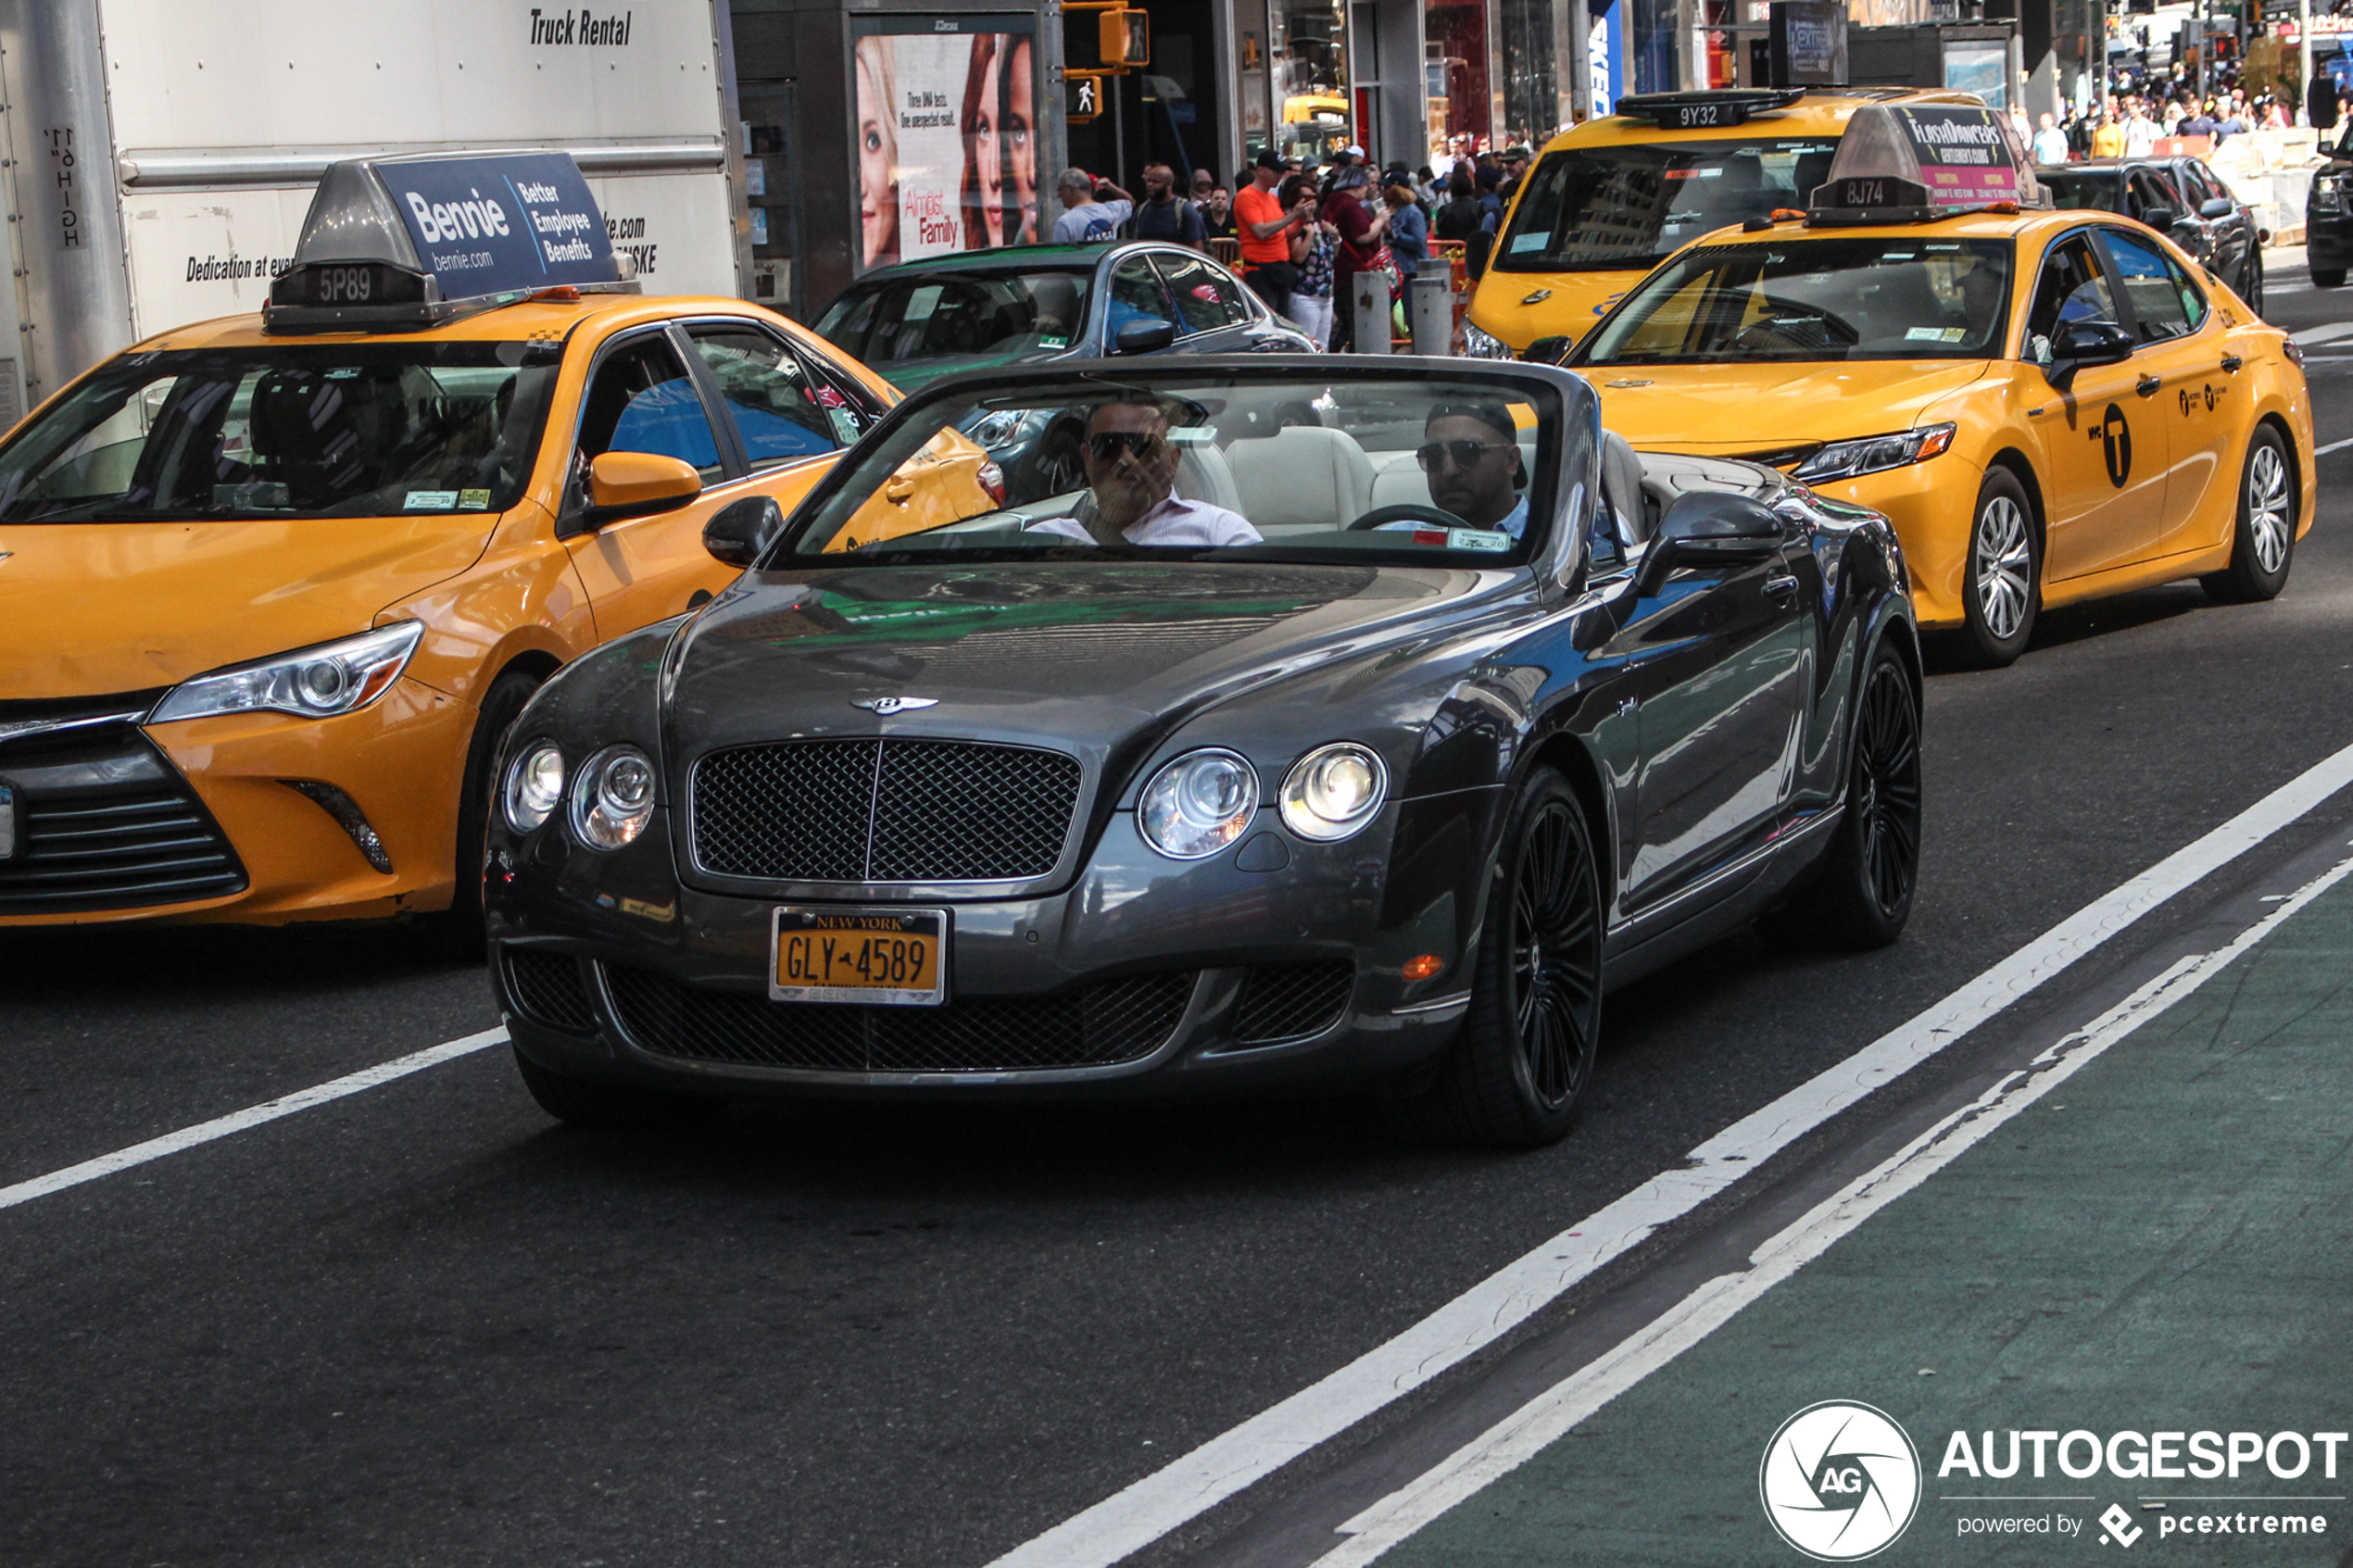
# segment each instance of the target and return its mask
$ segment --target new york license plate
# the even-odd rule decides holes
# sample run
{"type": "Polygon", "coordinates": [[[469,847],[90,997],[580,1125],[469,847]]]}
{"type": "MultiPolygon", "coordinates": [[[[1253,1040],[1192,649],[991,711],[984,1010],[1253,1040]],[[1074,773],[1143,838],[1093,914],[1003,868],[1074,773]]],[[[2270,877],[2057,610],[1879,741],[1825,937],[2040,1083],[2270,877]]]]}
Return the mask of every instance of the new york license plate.
{"type": "Polygon", "coordinates": [[[774,909],[769,995],[774,1000],[925,1006],[944,1001],[944,966],[949,922],[946,909],[807,908],[786,905],[774,909]]]}

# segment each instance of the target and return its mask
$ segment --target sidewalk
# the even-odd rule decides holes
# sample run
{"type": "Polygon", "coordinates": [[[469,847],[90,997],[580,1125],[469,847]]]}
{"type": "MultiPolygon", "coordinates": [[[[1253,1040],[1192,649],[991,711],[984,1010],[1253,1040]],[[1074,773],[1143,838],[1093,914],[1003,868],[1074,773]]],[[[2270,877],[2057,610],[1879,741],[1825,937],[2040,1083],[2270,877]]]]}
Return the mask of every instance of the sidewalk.
{"type": "MultiPolygon", "coordinates": [[[[1917,1514],[1874,1562],[1982,1564],[2126,1559],[2197,1564],[2353,1562],[2353,1441],[2315,1442],[2353,1427],[2353,879],[2323,893],[2197,991],[2142,1026],[1665,1366],[1378,1560],[1385,1568],[1509,1568],[1579,1564],[1787,1565],[1806,1560],[1773,1531],[1760,1499],[1760,1461],[1785,1420],[1821,1400],[1854,1400],[1883,1411],[1906,1431],[1920,1462],[1917,1514]],[[2046,1434],[2053,1459],[2037,1481],[2031,1458],[2006,1480],[1949,1462],[1957,1433],[1975,1461],[2007,1464],[2011,1430],[2046,1434]],[[2181,1479],[2133,1477],[2152,1435],[2170,1433],[2181,1479]],[[2214,1433],[2221,1474],[2195,1479],[2183,1443],[2214,1433]],[[2100,1460],[2080,1437],[2065,1452],[2083,1478],[2061,1474],[2061,1439],[2081,1431],[2104,1444],[2100,1460]]],[[[1867,1469],[1881,1498],[1895,1498],[1904,1478],[1870,1464],[1839,1464],[1818,1445],[1797,1463],[1830,1510],[1867,1469]]]]}

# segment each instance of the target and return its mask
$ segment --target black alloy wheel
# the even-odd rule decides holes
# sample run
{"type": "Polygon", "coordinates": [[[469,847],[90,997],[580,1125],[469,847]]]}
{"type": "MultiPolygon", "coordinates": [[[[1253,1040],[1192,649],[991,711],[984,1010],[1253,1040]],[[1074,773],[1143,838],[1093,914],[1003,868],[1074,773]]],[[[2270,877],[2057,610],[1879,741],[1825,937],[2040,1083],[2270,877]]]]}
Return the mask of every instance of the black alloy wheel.
{"type": "Polygon", "coordinates": [[[2012,664],[2026,649],[2039,608],[2041,551],[2031,504],[2018,478],[2007,468],[1996,466],[1987,469],[1976,504],[1964,574],[1965,639],[1970,661],[1984,669],[2012,664]]]}
{"type": "Polygon", "coordinates": [[[1080,447],[1081,433],[1076,425],[1057,425],[1042,436],[1035,462],[1041,495],[1059,495],[1083,487],[1088,483],[1080,447]]]}
{"type": "Polygon", "coordinates": [[[1416,1098],[1417,1121],[1451,1139],[1495,1148],[1534,1148],[1566,1135],[1596,1060],[1601,1014],[1604,913],[1601,875],[1584,810],[1561,773],[1542,767],[1524,784],[1496,865],[1464,1031],[1438,1075],[1416,1098]]]}
{"type": "Polygon", "coordinates": [[[1906,923],[1917,888],[1922,825],[1920,715],[1913,681],[1898,656],[1882,645],[1874,657],[1857,709],[1844,813],[1815,879],[1799,897],[1771,919],[1778,934],[1813,944],[1863,950],[1894,943],[1906,923]]]}
{"type": "Polygon", "coordinates": [[[450,909],[436,919],[439,938],[457,956],[480,961],[487,952],[482,889],[490,813],[497,809],[497,784],[494,772],[505,739],[542,680],[529,671],[509,669],[494,681],[482,701],[468,754],[459,804],[455,884],[450,909]]]}
{"type": "Polygon", "coordinates": [[[2273,426],[2260,425],[2250,444],[2242,474],[2231,562],[2222,570],[2199,579],[2209,597],[2220,603],[2255,603],[2275,598],[2284,586],[2292,566],[2296,527],[2300,515],[2300,494],[2286,446],[2273,426]]]}

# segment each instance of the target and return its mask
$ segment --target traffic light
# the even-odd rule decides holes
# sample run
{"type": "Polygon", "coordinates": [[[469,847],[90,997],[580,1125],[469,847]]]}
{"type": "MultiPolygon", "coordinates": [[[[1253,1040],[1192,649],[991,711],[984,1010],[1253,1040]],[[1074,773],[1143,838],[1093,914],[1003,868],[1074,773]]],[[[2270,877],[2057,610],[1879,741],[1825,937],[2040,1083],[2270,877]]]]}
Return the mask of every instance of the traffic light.
{"type": "Polygon", "coordinates": [[[1066,120],[1070,123],[1080,124],[1094,121],[1102,112],[1104,97],[1104,77],[1102,72],[1082,69],[1066,69],[1064,75],[1066,120]]]}
{"type": "Polygon", "coordinates": [[[1099,13],[1099,48],[1101,66],[1112,69],[1133,68],[1150,64],[1150,15],[1141,9],[1119,6],[1099,13]]]}

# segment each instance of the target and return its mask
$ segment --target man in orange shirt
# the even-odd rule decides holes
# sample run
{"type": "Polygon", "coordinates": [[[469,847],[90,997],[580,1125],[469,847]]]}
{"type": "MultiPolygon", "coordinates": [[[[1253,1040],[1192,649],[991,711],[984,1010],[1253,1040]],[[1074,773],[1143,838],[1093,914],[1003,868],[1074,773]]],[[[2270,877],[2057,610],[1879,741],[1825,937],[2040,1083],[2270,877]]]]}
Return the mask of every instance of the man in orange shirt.
{"type": "Polygon", "coordinates": [[[1291,259],[1292,232],[1313,220],[1313,197],[1287,211],[1274,192],[1283,174],[1283,160],[1272,149],[1260,152],[1254,162],[1252,183],[1236,194],[1233,204],[1235,232],[1239,241],[1246,283],[1279,314],[1285,311],[1296,281],[1296,270],[1291,259]]]}

